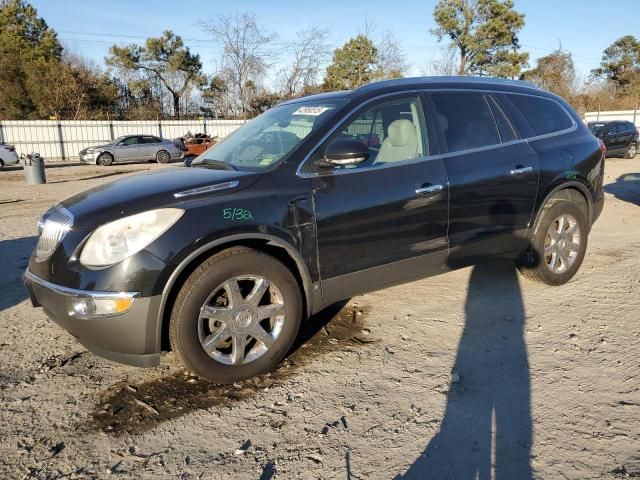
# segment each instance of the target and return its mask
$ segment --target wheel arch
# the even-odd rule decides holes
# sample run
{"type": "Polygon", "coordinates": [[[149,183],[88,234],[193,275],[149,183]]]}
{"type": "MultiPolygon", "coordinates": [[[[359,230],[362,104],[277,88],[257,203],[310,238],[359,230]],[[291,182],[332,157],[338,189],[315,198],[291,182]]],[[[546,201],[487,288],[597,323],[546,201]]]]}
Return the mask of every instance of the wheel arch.
{"type": "Polygon", "coordinates": [[[189,275],[208,258],[222,250],[236,246],[245,246],[269,254],[283,263],[294,275],[298,283],[303,296],[304,318],[310,316],[313,311],[314,287],[309,271],[303,258],[294,246],[279,238],[268,234],[253,233],[234,235],[215,240],[201,246],[188,255],[172,272],[163,289],[161,303],[158,318],[158,344],[164,351],[168,346],[168,332],[169,320],[175,299],[181,286],[189,275]]]}
{"type": "Polygon", "coordinates": [[[100,152],[97,156],[96,154],[95,163],[96,165],[100,165],[99,164],[98,160],[100,156],[106,153],[107,154],[111,155],[113,163],[114,162],[116,162],[116,156],[114,152],[110,150],[106,149],[103,150],[105,151],[100,152]]]}
{"type": "Polygon", "coordinates": [[[588,188],[583,183],[576,181],[570,181],[558,185],[550,190],[546,195],[544,199],[540,204],[535,214],[534,220],[531,225],[531,231],[535,227],[545,206],[553,196],[563,198],[569,200],[574,200],[584,206],[589,228],[592,226],[593,204],[593,198],[588,188]]]}

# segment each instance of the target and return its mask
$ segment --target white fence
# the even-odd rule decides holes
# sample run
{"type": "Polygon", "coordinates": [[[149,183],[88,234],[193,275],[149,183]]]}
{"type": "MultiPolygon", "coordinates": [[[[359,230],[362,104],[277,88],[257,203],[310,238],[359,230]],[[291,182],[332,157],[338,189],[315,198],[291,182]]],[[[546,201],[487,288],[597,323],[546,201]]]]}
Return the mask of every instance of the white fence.
{"type": "Polygon", "coordinates": [[[621,111],[589,112],[585,113],[585,121],[589,122],[594,121],[600,121],[621,120],[633,122],[636,126],[640,126],[640,110],[623,110],[621,111]]]}
{"type": "Polygon", "coordinates": [[[200,120],[124,121],[18,121],[6,120],[0,121],[0,141],[15,145],[19,154],[37,152],[48,160],[78,160],[78,152],[87,147],[106,143],[122,135],[137,134],[152,135],[172,139],[184,136],[189,130],[193,133],[204,133],[222,138],[236,129],[245,122],[241,120],[219,120],[205,119],[200,120]]]}

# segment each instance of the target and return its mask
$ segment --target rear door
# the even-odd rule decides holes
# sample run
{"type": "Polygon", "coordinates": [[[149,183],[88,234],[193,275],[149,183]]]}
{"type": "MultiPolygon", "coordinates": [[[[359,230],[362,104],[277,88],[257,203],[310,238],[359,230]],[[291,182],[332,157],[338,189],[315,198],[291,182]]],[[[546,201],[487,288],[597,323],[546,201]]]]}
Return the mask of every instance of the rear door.
{"type": "Polygon", "coordinates": [[[622,149],[626,149],[629,144],[630,143],[635,132],[635,126],[629,122],[620,122],[618,127],[619,135],[619,141],[622,149]]]}
{"type": "Polygon", "coordinates": [[[480,92],[457,92],[432,93],[429,97],[430,106],[426,111],[435,113],[434,120],[439,126],[439,139],[445,153],[443,157],[449,179],[450,211],[449,241],[450,249],[449,264],[454,267],[472,263],[489,255],[495,255],[511,252],[522,247],[529,222],[535,206],[540,172],[536,153],[526,141],[518,138],[514,129],[498,102],[491,95],[480,92]]]}
{"type": "Polygon", "coordinates": [[[139,148],[140,159],[145,160],[155,159],[161,143],[160,139],[156,137],[152,136],[142,136],[142,142],[139,148]]]}
{"type": "Polygon", "coordinates": [[[416,279],[443,270],[447,255],[448,194],[446,173],[442,159],[429,155],[429,145],[421,98],[414,94],[388,98],[368,103],[342,123],[336,130],[312,155],[306,165],[311,180],[317,229],[318,257],[324,300],[330,301],[416,279]],[[315,160],[322,157],[325,148],[332,140],[347,138],[364,143],[369,149],[370,159],[355,166],[324,169],[315,165],[315,160]]]}
{"type": "Polygon", "coordinates": [[[604,132],[603,140],[606,146],[608,151],[618,151],[624,148],[624,143],[622,140],[624,136],[624,129],[619,122],[611,122],[605,127],[604,132]]]}

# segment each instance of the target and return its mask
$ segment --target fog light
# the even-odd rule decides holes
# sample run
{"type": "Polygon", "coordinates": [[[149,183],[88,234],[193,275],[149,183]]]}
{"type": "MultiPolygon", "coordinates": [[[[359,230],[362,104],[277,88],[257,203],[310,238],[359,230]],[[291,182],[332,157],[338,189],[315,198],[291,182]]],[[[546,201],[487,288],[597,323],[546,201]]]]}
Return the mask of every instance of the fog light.
{"type": "Polygon", "coordinates": [[[107,315],[115,315],[124,313],[130,309],[134,302],[134,298],[127,297],[119,298],[94,298],[89,297],[85,298],[75,298],[71,299],[71,303],[72,313],[81,317],[89,317],[107,315]]]}

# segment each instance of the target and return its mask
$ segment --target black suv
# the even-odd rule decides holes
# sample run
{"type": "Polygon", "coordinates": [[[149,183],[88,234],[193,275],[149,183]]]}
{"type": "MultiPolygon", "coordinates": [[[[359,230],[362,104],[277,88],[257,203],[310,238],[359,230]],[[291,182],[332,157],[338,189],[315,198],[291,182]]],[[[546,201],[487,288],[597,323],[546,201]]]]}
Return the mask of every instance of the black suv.
{"type": "Polygon", "coordinates": [[[349,91],[309,96],[280,104],[251,121],[193,161],[191,168],[179,167],[135,175],[87,190],[55,205],[39,221],[39,241],[24,277],[33,301],[89,349],[109,359],[140,366],[158,365],[161,350],[171,348],[188,369],[215,382],[231,382],[269,370],[285,356],[297,335],[302,320],[341,299],[474,264],[490,257],[513,258],[526,276],[555,286],[565,283],[577,272],[585,254],[588,232],[603,208],[604,150],[563,99],[520,81],[444,77],[383,81],[349,91]]]}
{"type": "Polygon", "coordinates": [[[639,142],[639,130],[632,122],[626,121],[595,121],[588,123],[588,128],[594,135],[602,140],[607,150],[607,154],[616,155],[622,155],[628,159],[634,158],[637,154],[639,142]]]}

